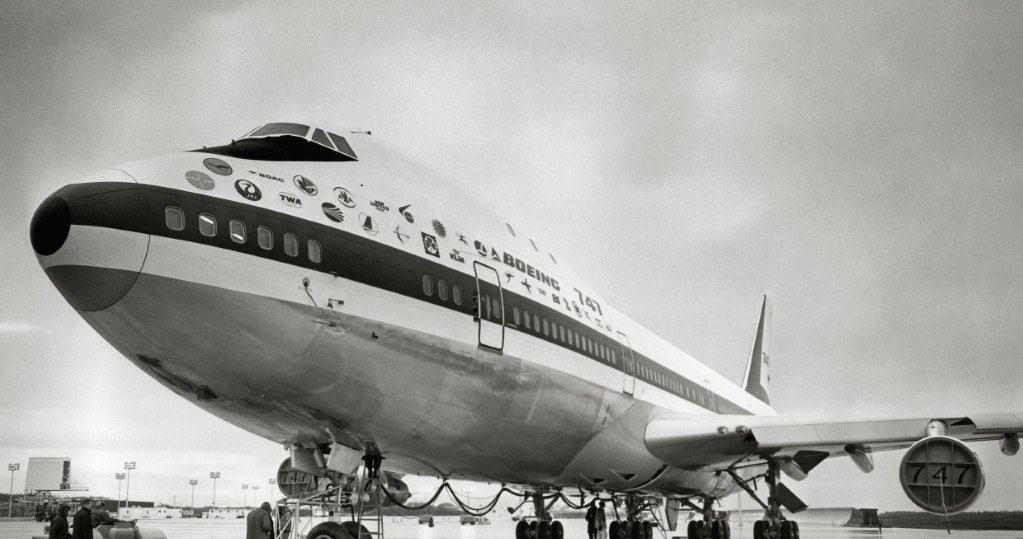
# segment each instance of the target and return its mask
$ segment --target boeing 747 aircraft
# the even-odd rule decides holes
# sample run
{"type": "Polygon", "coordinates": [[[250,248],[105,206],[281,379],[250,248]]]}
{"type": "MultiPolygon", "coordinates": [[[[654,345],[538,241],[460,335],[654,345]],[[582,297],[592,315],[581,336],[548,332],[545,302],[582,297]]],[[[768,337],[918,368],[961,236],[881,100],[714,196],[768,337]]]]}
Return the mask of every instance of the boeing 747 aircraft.
{"type": "Polygon", "coordinates": [[[563,527],[547,511],[554,500],[614,499],[612,539],[650,539],[653,527],[648,519],[663,514],[665,527],[675,531],[680,510],[689,507],[703,516],[686,527],[689,538],[728,539],[731,528],[712,508],[715,501],[744,489],[766,509],[756,526],[753,539],[798,539],[800,528],[780,511],[798,512],[806,506],[781,482],[782,475],[800,481],[827,457],[848,456],[864,473],[873,470],[872,451],[908,448],[897,477],[910,499],[925,510],[948,514],[966,509],[981,493],[985,480],[980,462],[963,441],[994,440],[1007,455],[1018,452],[1023,412],[812,424],[779,416],[770,406],[769,355],[770,303],[764,300],[743,384],[737,386],[618,312],[542,244],[422,168],[403,159],[368,133],[350,133],[293,123],[269,123],[228,144],[121,165],[62,188],[40,203],[29,232],[40,265],[71,306],[127,359],[171,390],[216,416],[288,448],[279,473],[280,488],[292,499],[328,499],[353,507],[354,523],[324,522],[305,534],[311,539],[361,538],[370,500],[407,501],[402,474],[502,483],[534,506],[536,519],[518,524],[517,539],[562,539],[563,527]],[[757,479],[769,492],[762,499],[753,488],[757,479]]]}

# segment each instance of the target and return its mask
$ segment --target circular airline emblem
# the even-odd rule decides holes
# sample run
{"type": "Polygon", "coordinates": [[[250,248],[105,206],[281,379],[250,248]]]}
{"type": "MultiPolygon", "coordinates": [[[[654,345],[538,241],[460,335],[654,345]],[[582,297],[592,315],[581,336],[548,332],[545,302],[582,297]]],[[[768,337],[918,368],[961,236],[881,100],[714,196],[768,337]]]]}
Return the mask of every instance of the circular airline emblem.
{"type": "Polygon", "coordinates": [[[253,183],[247,180],[240,179],[235,182],[234,185],[238,193],[243,197],[251,201],[257,201],[261,199],[262,195],[260,189],[253,183]]]}
{"type": "Polygon", "coordinates": [[[359,220],[362,227],[365,232],[371,235],[376,235],[378,231],[377,225],[371,216],[365,213],[360,213],[359,220]]]}
{"type": "Polygon", "coordinates": [[[280,192],[279,196],[282,202],[289,206],[297,208],[301,208],[302,204],[301,199],[297,196],[293,194],[285,192],[280,192]]]}
{"type": "Polygon", "coordinates": [[[215,181],[208,175],[198,171],[188,171],[185,176],[186,180],[195,188],[206,191],[211,190],[215,187],[215,181]]]}
{"type": "Polygon", "coordinates": [[[320,206],[323,212],[327,218],[335,222],[341,223],[345,219],[341,209],[337,206],[329,202],[325,202],[320,206]]]}
{"type": "Polygon", "coordinates": [[[349,208],[355,207],[356,203],[354,197],[351,192],[346,189],[342,187],[338,187],[334,189],[334,193],[338,201],[343,205],[349,208]]]}
{"type": "Polygon", "coordinates": [[[233,171],[231,166],[223,160],[216,158],[206,158],[203,162],[206,167],[211,171],[219,175],[225,175],[223,176],[231,175],[233,171]]]}
{"type": "Polygon", "coordinates": [[[318,189],[314,183],[307,177],[300,175],[296,175],[294,178],[294,183],[296,187],[306,194],[312,196],[316,195],[318,193],[318,189]]]}

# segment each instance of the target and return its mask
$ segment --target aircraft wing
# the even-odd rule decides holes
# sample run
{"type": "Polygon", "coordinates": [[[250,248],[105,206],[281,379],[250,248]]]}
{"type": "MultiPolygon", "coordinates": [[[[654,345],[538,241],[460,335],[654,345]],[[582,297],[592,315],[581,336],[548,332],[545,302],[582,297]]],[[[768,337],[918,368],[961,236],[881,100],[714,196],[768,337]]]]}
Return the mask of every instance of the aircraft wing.
{"type": "MultiPolygon", "coordinates": [[[[780,463],[794,463],[805,473],[827,457],[844,455],[852,457],[861,469],[870,461],[870,452],[907,448],[930,435],[941,434],[964,441],[1003,440],[1003,452],[1018,446],[1018,436],[1023,430],[1023,412],[992,413],[955,417],[931,417],[853,421],[817,421],[771,416],[696,416],[684,414],[665,414],[652,419],[646,427],[645,443],[651,453],[670,465],[685,469],[728,469],[741,461],[772,459],[780,463]]],[[[799,480],[798,471],[795,475],[783,465],[782,470],[799,480]]]]}

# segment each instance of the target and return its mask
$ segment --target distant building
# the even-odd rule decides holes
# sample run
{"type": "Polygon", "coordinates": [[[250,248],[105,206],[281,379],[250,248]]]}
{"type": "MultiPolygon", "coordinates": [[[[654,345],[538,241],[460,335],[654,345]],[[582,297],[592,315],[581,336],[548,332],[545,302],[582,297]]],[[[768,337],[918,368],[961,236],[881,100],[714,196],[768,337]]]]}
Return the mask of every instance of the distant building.
{"type": "Polygon", "coordinates": [[[162,507],[154,507],[151,502],[149,506],[134,505],[127,507],[122,507],[118,513],[118,517],[125,520],[140,519],[152,519],[181,518],[182,514],[181,509],[177,508],[162,507]]]}
{"type": "Polygon", "coordinates": [[[248,511],[247,509],[239,508],[219,508],[215,509],[208,509],[202,513],[202,518],[213,519],[225,519],[244,518],[248,511]]]}

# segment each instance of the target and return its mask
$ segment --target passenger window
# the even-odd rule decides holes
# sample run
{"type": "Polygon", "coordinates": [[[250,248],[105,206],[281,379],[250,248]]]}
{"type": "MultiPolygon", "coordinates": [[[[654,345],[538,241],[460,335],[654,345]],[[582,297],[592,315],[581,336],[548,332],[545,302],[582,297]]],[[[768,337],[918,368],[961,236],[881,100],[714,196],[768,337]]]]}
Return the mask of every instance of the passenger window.
{"type": "Polygon", "coordinates": [[[257,238],[259,246],[264,250],[268,250],[272,249],[273,245],[273,236],[272,231],[268,228],[260,225],[257,229],[257,238]]]}
{"type": "Polygon", "coordinates": [[[289,233],[285,233],[283,237],[283,245],[285,253],[289,256],[293,257],[298,255],[298,250],[299,250],[297,237],[293,234],[289,233]]]}
{"type": "Polygon", "coordinates": [[[559,331],[560,329],[560,337],[562,342],[566,342],[566,330],[564,326],[560,326],[559,331]]]}
{"type": "Polygon", "coordinates": [[[513,307],[513,318],[514,324],[518,325],[521,323],[520,318],[520,313],[518,307],[513,307]]]}
{"type": "Polygon", "coordinates": [[[531,326],[530,315],[528,311],[524,311],[524,318],[525,328],[527,329],[531,329],[531,326]]]}
{"type": "Polygon", "coordinates": [[[448,296],[447,283],[443,280],[439,280],[437,284],[438,296],[440,300],[446,301],[448,296]]]}
{"type": "Polygon", "coordinates": [[[540,321],[538,315],[533,314],[534,329],[539,333],[541,325],[540,326],[540,321]]]}
{"type": "Polygon", "coordinates": [[[208,237],[215,237],[217,228],[215,217],[209,214],[203,213],[199,215],[199,229],[201,234],[208,237]]]}
{"type": "Polygon", "coordinates": [[[461,288],[457,285],[452,285],[452,299],[456,305],[461,305],[462,303],[461,288]]]}
{"type": "Polygon", "coordinates": [[[238,220],[231,220],[229,223],[229,231],[232,242],[242,244],[246,242],[246,228],[244,223],[238,220]]]}
{"type": "Polygon", "coordinates": [[[432,296],[433,292],[433,285],[432,278],[428,275],[424,275],[422,279],[423,291],[426,296],[432,296]]]}
{"type": "Polygon", "coordinates": [[[549,324],[547,319],[543,319],[542,321],[543,325],[543,331],[545,336],[549,336],[549,324]]]}
{"type": "Polygon", "coordinates": [[[175,231],[182,231],[185,227],[185,218],[184,213],[181,209],[174,207],[165,207],[165,221],[168,228],[175,231]]]}
{"type": "Polygon", "coordinates": [[[308,259],[314,263],[320,263],[322,260],[322,250],[321,245],[318,241],[314,240],[308,240],[307,246],[308,248],[308,259]]]}
{"type": "Polygon", "coordinates": [[[499,299],[495,297],[492,301],[493,309],[493,318],[496,320],[500,320],[503,314],[503,310],[499,299]]]}

